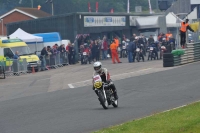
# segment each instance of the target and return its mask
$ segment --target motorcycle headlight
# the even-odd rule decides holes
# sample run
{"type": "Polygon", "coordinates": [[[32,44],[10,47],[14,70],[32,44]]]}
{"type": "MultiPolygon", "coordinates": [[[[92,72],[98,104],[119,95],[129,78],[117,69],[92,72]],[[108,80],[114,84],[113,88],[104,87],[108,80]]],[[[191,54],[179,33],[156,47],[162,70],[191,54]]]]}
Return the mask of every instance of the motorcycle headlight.
{"type": "Polygon", "coordinates": [[[98,89],[102,87],[102,82],[100,81],[94,83],[94,88],[98,89]]]}

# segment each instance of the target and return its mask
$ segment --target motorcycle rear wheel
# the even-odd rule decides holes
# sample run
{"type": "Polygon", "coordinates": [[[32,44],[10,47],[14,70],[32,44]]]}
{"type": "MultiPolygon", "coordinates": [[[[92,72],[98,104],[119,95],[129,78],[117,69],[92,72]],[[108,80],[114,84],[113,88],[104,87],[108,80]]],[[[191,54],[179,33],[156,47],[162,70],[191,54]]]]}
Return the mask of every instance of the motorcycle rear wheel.
{"type": "Polygon", "coordinates": [[[117,99],[112,103],[113,107],[117,108],[118,106],[118,99],[117,99]]]}

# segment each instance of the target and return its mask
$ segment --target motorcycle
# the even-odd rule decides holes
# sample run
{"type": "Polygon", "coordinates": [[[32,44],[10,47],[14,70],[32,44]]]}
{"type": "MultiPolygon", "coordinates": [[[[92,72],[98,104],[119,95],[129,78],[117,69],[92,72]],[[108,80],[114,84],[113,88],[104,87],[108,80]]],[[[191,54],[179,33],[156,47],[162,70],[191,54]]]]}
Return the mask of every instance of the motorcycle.
{"type": "Polygon", "coordinates": [[[116,99],[114,98],[114,94],[111,88],[109,88],[109,84],[108,83],[104,83],[101,78],[100,75],[96,75],[94,76],[93,77],[93,82],[94,90],[98,96],[98,101],[99,99],[100,103],[104,109],[108,109],[108,106],[112,104],[114,108],[118,107],[118,99],[116,99]]]}
{"type": "Polygon", "coordinates": [[[150,47],[149,50],[148,61],[150,57],[151,58],[151,61],[153,57],[155,61],[156,57],[156,56],[154,52],[155,48],[156,47],[150,47]]]}
{"type": "MultiPolygon", "coordinates": [[[[141,59],[142,50],[139,49],[141,48],[137,48],[136,51],[136,59],[139,63],[141,59]]],[[[144,61],[144,60],[143,59],[143,61],[144,61]]]]}
{"type": "Polygon", "coordinates": [[[166,47],[165,46],[161,46],[160,50],[161,48],[160,53],[160,59],[162,59],[163,55],[163,54],[166,50],[166,47]]]}
{"type": "Polygon", "coordinates": [[[175,50],[175,46],[173,42],[170,42],[170,48],[171,48],[170,52],[173,50],[175,50]]]}
{"type": "Polygon", "coordinates": [[[81,57],[82,61],[81,63],[83,64],[87,64],[88,60],[88,56],[87,52],[83,52],[82,55],[82,59],[81,57]]]}
{"type": "Polygon", "coordinates": [[[139,45],[141,46],[142,52],[145,57],[146,55],[146,51],[143,44],[139,45]]]}
{"type": "Polygon", "coordinates": [[[127,56],[126,46],[124,44],[122,47],[122,58],[126,58],[127,56]]]}

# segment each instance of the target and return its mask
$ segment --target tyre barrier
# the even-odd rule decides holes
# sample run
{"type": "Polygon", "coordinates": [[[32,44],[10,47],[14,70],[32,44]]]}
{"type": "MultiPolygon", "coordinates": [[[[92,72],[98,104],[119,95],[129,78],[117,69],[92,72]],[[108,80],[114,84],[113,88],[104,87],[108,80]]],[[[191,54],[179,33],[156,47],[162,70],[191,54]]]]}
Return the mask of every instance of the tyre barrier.
{"type": "Polygon", "coordinates": [[[180,56],[174,56],[173,54],[169,53],[164,53],[163,56],[163,67],[170,67],[182,65],[198,61],[200,61],[200,43],[189,43],[188,45],[187,43],[187,48],[183,50],[185,50],[185,54],[180,56]]]}
{"type": "Polygon", "coordinates": [[[173,54],[169,53],[164,53],[163,56],[163,67],[173,67],[174,65],[174,58],[173,54]]]}

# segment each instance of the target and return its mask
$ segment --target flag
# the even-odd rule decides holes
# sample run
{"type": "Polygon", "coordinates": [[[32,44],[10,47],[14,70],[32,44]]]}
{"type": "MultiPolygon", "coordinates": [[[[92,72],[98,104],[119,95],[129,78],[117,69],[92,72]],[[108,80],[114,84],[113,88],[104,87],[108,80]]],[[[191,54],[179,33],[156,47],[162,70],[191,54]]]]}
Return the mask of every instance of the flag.
{"type": "Polygon", "coordinates": [[[190,28],[194,30],[194,32],[197,32],[199,29],[199,22],[194,22],[196,23],[193,23],[188,26],[192,27],[190,28]]]}
{"type": "Polygon", "coordinates": [[[96,2],[96,14],[98,11],[98,2],[96,2]]]}
{"type": "Polygon", "coordinates": [[[113,13],[114,13],[114,9],[112,8],[110,12],[113,13]]]}
{"type": "Polygon", "coordinates": [[[91,7],[89,1],[88,4],[88,11],[91,12],[91,7]]]}
{"type": "Polygon", "coordinates": [[[42,9],[41,8],[40,4],[39,6],[38,4],[38,10],[42,9]]]}

